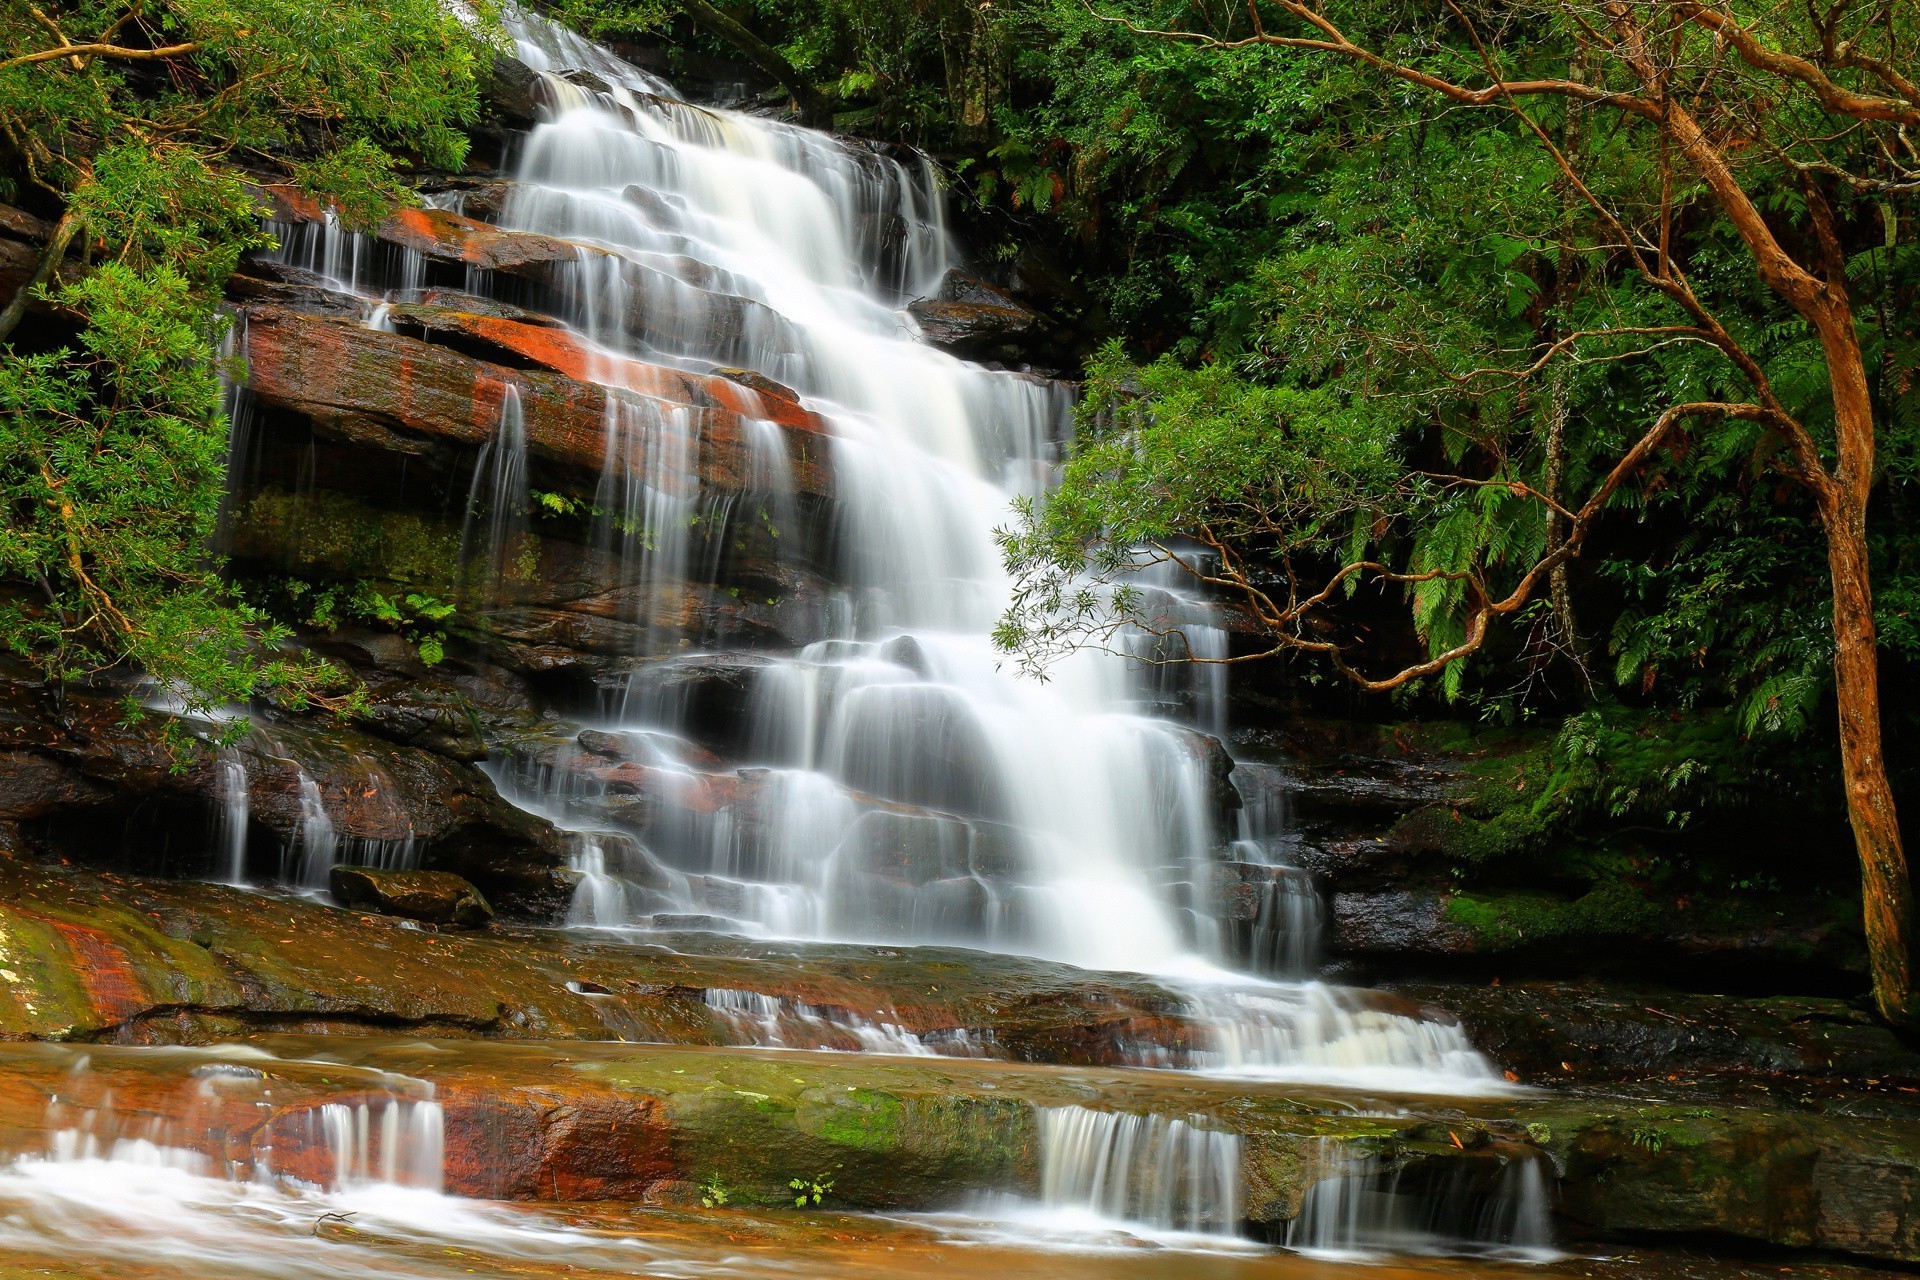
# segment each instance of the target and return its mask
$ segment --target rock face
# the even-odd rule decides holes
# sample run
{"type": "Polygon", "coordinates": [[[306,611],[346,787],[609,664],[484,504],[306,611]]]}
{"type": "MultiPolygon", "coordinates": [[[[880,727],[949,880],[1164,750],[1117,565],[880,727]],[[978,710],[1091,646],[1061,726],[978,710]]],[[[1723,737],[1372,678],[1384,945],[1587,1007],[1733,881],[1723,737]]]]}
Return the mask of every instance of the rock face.
{"type": "Polygon", "coordinates": [[[0,723],[8,732],[0,757],[0,825],[8,825],[46,853],[96,864],[229,877],[237,869],[213,863],[226,852],[213,837],[217,814],[238,811],[236,837],[249,858],[239,872],[322,885],[339,849],[377,849],[465,877],[517,912],[544,918],[564,905],[571,888],[557,873],[567,857],[568,842],[551,824],[507,803],[477,769],[431,751],[352,731],[289,721],[262,724],[229,747],[217,750],[193,741],[213,731],[206,723],[185,723],[186,747],[164,737],[165,715],[129,726],[117,701],[69,694],[63,703],[65,726],[52,721],[27,682],[0,680],[0,723]]]}
{"type": "MultiPolygon", "coordinates": [[[[522,405],[529,453],[561,470],[596,478],[607,463],[609,399],[621,394],[549,369],[582,371],[588,359],[578,340],[557,329],[465,313],[416,308],[406,315],[432,318],[442,331],[473,335],[482,345],[545,367],[512,368],[466,356],[447,347],[338,321],[265,308],[248,311],[248,385],[264,405],[298,413],[343,442],[400,456],[431,457],[437,448],[476,449],[494,437],[510,386],[522,405]]],[[[633,459],[634,467],[685,493],[697,492],[703,484],[724,489],[750,489],[754,464],[744,420],[769,421],[812,442],[790,444],[786,461],[799,492],[824,495],[830,488],[821,425],[794,400],[768,395],[731,381],[630,361],[617,365],[618,379],[632,390],[634,408],[665,423],[680,409],[694,415],[679,428],[691,434],[694,448],[633,459]],[[681,453],[691,454],[691,465],[675,470],[681,453]]]]}
{"type": "Polygon", "coordinates": [[[385,914],[434,924],[473,928],[484,926],[494,917],[493,909],[471,883],[453,873],[424,871],[394,871],[342,864],[332,867],[329,874],[329,889],[336,901],[349,908],[369,908],[385,914]]]}

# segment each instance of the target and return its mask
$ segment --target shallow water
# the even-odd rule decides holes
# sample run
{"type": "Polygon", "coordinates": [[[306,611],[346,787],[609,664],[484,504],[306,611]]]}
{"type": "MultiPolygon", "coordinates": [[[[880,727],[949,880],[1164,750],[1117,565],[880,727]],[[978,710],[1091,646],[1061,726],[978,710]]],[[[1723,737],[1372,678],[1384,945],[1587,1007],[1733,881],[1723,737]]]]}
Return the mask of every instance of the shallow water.
{"type": "MultiPolygon", "coordinates": [[[[1049,1211],[1043,1223],[1014,1212],[986,1218],[958,1214],[893,1218],[832,1214],[653,1209],[608,1205],[522,1207],[383,1185],[330,1194],[258,1184],[235,1184],[194,1174],[155,1148],[148,1160],[20,1161],[0,1171],[0,1276],[18,1272],[101,1277],[190,1276],[207,1280],[303,1280],[346,1275],[413,1280],[476,1276],[634,1275],[656,1277],[871,1277],[875,1280],[985,1274],[1053,1280],[1271,1280],[1352,1275],[1352,1264],[1248,1243],[1174,1234],[1151,1236],[1090,1216],[1078,1220],[1049,1211]]],[[[1365,1272],[1369,1277],[1575,1274],[1499,1260],[1381,1259],[1365,1272]]]]}

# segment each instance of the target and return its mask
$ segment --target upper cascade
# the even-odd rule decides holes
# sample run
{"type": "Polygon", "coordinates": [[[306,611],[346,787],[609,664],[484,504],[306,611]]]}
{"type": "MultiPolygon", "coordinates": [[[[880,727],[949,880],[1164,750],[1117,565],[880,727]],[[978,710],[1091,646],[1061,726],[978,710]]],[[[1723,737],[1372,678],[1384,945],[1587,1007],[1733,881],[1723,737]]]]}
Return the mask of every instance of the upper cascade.
{"type": "MultiPolygon", "coordinates": [[[[1099,968],[1168,969],[1208,946],[1167,887],[1215,856],[1219,842],[1213,750],[1190,729],[1143,713],[1149,691],[1124,658],[1087,653],[1043,685],[1003,671],[989,634],[1011,592],[992,537],[1017,495],[1038,493],[1070,422],[1071,397],[1055,383],[965,362],[920,342],[904,304],[935,292],[956,258],[932,164],[786,124],[680,101],[665,84],[533,14],[509,18],[519,57],[543,75],[547,115],[525,138],[497,225],[582,245],[562,320],[608,354],[603,381],[619,386],[626,356],[703,372],[741,369],[792,389],[830,426],[835,498],[826,544],[835,591],[810,646],[757,663],[739,708],[747,723],[725,799],[637,830],[606,818],[605,789],[587,752],[519,756],[500,773],[507,793],[582,831],[588,918],[605,926],[673,913],[710,917],[750,931],[857,940],[936,941],[1032,952],[1099,968]],[[630,892],[609,895],[606,877],[627,880],[630,892]]],[[[698,449],[699,421],[669,422],[636,401],[610,413],[599,506],[625,515],[608,540],[663,581],[699,573],[675,527],[702,519],[699,501],[622,467],[622,457],[658,457],[657,438],[676,434],[698,449]]],[[[689,742],[688,656],[649,651],[607,703],[620,754],[700,788],[717,772],[689,742]]]]}

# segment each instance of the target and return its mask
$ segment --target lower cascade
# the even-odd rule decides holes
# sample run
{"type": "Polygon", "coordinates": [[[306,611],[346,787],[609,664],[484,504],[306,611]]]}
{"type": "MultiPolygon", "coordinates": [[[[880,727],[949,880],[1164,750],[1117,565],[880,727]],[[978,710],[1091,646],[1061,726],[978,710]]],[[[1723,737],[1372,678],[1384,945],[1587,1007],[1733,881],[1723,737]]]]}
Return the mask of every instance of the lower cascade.
{"type": "Polygon", "coordinates": [[[1217,1235],[1234,1235],[1240,1227],[1241,1142],[1237,1135],[1210,1130],[1194,1120],[1102,1111],[1076,1106],[1043,1108],[1038,1112],[1043,1206],[1054,1212],[1084,1211],[1107,1220],[1143,1225],[1149,1229],[1217,1235]]]}
{"type": "Polygon", "coordinates": [[[1372,1170],[1366,1158],[1323,1146],[1319,1168],[1335,1171],[1310,1187],[1298,1216],[1289,1222],[1283,1239],[1290,1248],[1331,1254],[1449,1252],[1465,1249],[1539,1259],[1554,1256],[1548,1190],[1552,1169],[1546,1158],[1530,1152],[1479,1163],[1491,1168],[1450,1166],[1436,1176],[1427,1170],[1418,1175],[1372,1170]]]}

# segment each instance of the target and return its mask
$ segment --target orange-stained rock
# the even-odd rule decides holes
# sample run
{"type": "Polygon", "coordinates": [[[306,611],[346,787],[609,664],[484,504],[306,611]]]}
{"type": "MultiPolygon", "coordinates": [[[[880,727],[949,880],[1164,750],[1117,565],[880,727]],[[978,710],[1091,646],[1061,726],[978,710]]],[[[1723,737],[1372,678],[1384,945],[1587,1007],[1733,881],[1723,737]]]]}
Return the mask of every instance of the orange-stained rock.
{"type": "Polygon", "coordinates": [[[750,420],[772,421],[782,430],[795,487],[801,494],[830,495],[824,422],[797,404],[722,378],[590,354],[577,338],[555,329],[483,316],[441,312],[435,324],[478,338],[499,352],[585,374],[592,359],[605,359],[611,371],[636,389],[614,391],[565,373],[492,364],[432,342],[268,307],[248,309],[247,355],[250,388],[267,405],[301,413],[327,434],[365,447],[412,455],[429,453],[437,442],[476,449],[498,430],[508,386],[519,390],[529,451],[538,470],[540,463],[597,476],[606,460],[608,412],[624,413],[642,444],[628,450],[629,463],[688,494],[703,488],[737,491],[749,488],[755,475],[750,420]],[[691,450],[672,447],[674,432],[694,436],[691,450]],[[673,472],[668,465],[690,453],[693,466],[673,472]]]}

